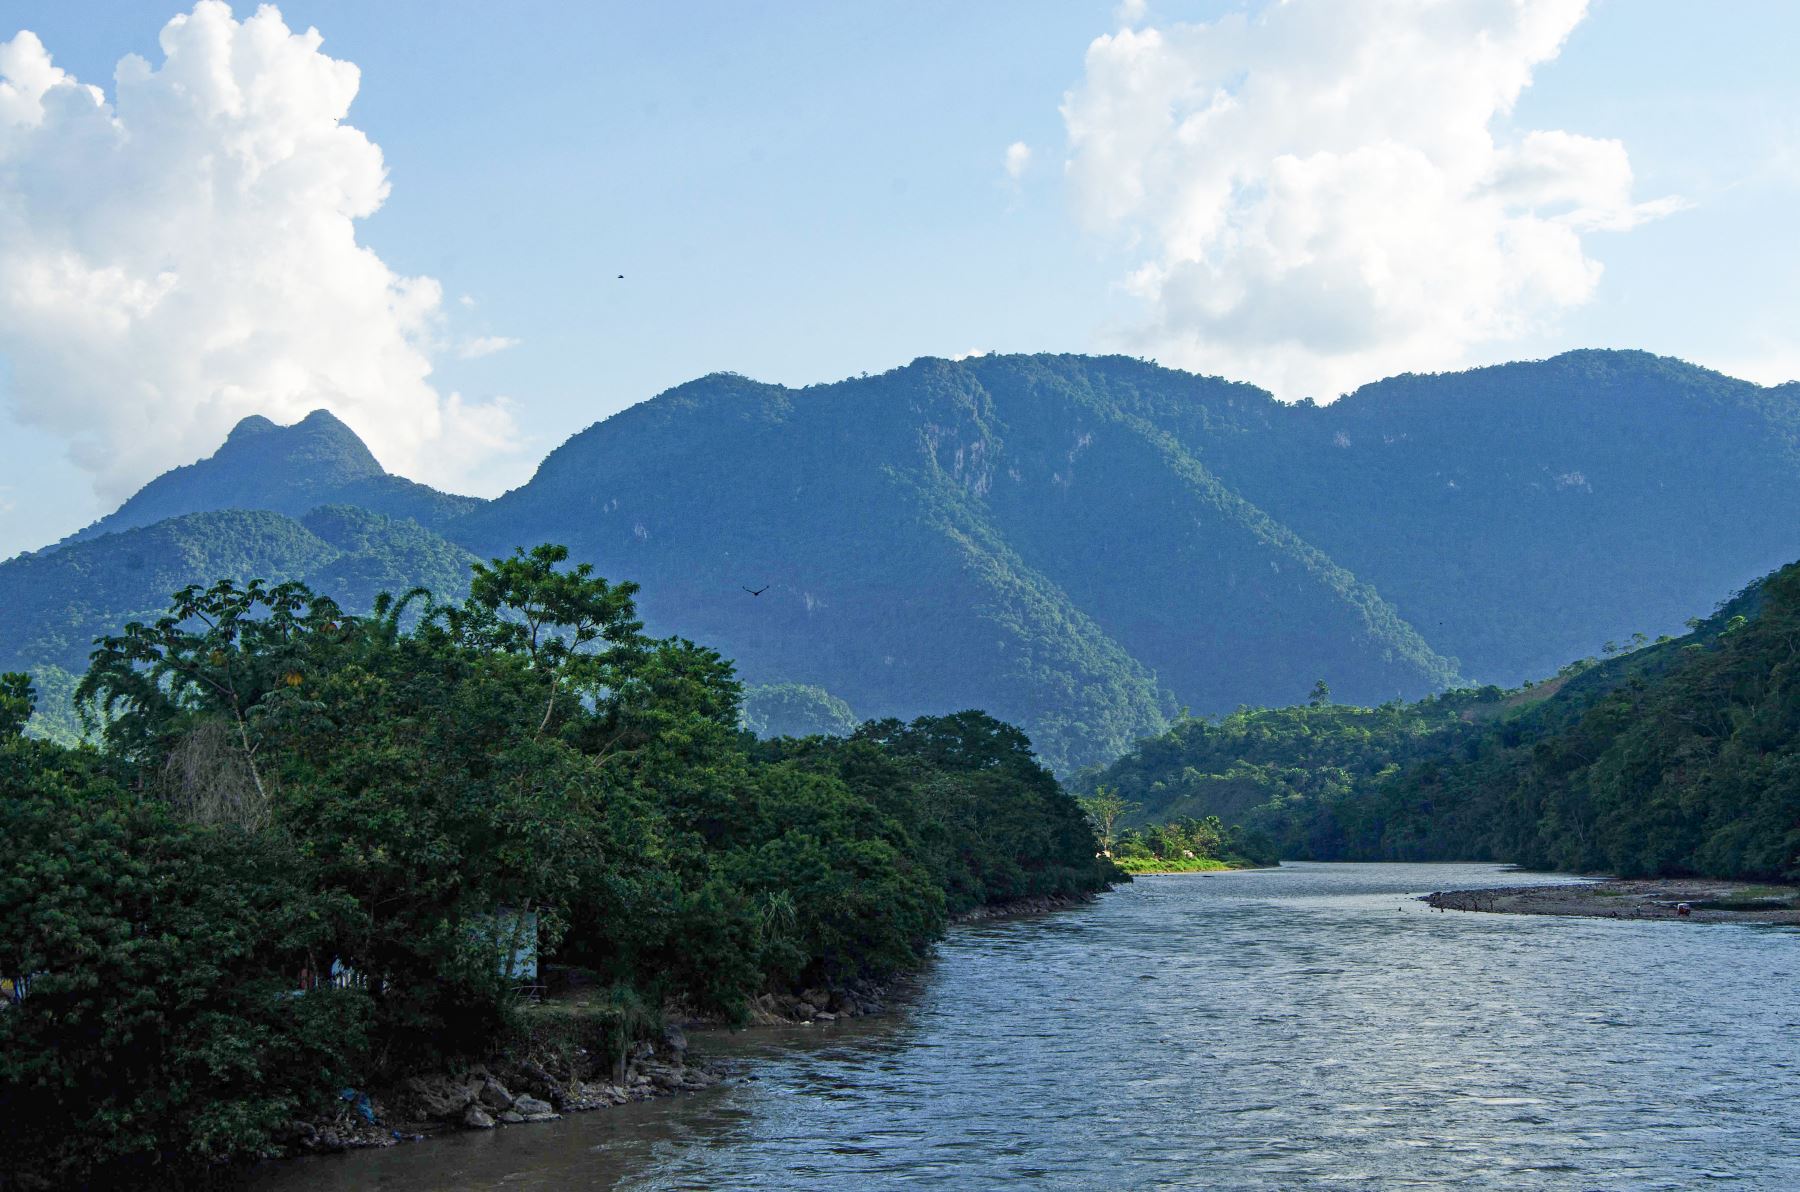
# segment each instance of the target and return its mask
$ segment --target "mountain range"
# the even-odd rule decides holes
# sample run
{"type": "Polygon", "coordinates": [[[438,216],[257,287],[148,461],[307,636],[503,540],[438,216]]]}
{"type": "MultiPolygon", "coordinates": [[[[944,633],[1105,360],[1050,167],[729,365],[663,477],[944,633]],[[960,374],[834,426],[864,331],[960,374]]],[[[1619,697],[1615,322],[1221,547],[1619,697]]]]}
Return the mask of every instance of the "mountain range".
{"type": "Polygon", "coordinates": [[[1024,726],[1047,762],[1064,773],[1111,759],[1175,715],[1299,701],[1322,679],[1340,700],[1374,704],[1467,683],[1514,684],[1638,631],[1657,635],[1800,552],[1800,384],[1766,388],[1644,352],[1580,351],[1543,361],[1376,382],[1327,406],[1281,404],[1260,389],[1127,358],[1035,355],[921,360],[880,375],[794,389],[721,373],[690,382],[587,428],[550,453],[527,484],[491,501],[447,495],[386,473],[350,428],[323,410],[290,427],[246,418],[212,457],[158,477],[114,513],[53,547],[0,563],[0,670],[31,669],[52,695],[80,668],[91,636],[156,609],[174,588],[223,576],[303,579],[356,608],[380,588],[424,584],[453,597],[471,559],[554,540],[610,578],[639,581],[646,624],[720,648],[750,682],[821,688],[865,718],[980,707],[1024,726]]]}

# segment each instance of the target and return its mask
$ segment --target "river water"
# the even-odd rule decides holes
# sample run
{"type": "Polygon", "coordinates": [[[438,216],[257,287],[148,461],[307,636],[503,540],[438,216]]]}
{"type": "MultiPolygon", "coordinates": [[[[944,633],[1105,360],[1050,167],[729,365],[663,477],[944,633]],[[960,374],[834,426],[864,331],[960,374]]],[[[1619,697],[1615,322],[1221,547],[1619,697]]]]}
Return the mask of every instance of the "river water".
{"type": "Polygon", "coordinates": [[[740,1077],[710,1091],[523,1127],[282,1165],[257,1182],[260,1189],[693,1188],[1409,1188],[1800,1189],[1800,931],[1743,926],[1435,912],[1412,898],[1423,891],[1558,881],[1479,865],[1288,865],[1278,870],[1145,878],[1069,913],[955,929],[905,1005],[878,1019],[705,1038],[707,1050],[732,1056],[740,1077]]]}

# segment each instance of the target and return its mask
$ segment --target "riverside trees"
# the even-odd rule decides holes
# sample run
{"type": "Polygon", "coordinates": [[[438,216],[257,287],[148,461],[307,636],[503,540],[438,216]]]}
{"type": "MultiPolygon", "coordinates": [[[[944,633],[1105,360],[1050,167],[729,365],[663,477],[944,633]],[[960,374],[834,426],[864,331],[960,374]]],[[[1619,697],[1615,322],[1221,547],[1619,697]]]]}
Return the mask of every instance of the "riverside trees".
{"type": "Polygon", "coordinates": [[[0,1015],[0,1168],[67,1182],[155,1159],[203,1163],[260,1152],[284,1123],[338,1090],[484,1052],[505,1031],[514,999],[490,924],[535,916],[541,946],[652,1006],[672,1001],[731,1017],[760,992],[890,973],[917,963],[953,908],[1024,893],[1093,891],[1107,879],[1079,812],[1013,730],[977,713],[871,726],[851,741],[756,742],[738,728],[740,691],[729,662],[704,646],[643,635],[629,584],[611,584],[543,546],[478,568],[466,602],[439,606],[423,591],[379,599],[371,616],[353,617],[300,585],[220,584],[178,593],[167,616],[100,639],[80,694],[100,748],[68,749],[16,736],[30,705],[22,678],[0,683],[0,975],[31,975],[30,994],[0,1015]]]}

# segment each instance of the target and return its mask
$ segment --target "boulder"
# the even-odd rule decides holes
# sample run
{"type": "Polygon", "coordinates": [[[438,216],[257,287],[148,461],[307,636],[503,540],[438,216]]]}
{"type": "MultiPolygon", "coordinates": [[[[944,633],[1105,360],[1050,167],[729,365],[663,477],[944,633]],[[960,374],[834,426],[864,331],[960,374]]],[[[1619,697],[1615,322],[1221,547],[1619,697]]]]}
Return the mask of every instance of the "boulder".
{"type": "Polygon", "coordinates": [[[443,1121],[458,1121],[468,1106],[475,1102],[482,1089],[481,1081],[474,1078],[453,1079],[447,1075],[411,1077],[404,1084],[405,1090],[418,1105],[426,1117],[443,1121]]]}
{"type": "Polygon", "coordinates": [[[494,1111],[504,1111],[513,1107],[516,1098],[499,1081],[489,1078],[481,1086],[478,1095],[481,1104],[494,1111]]]}
{"type": "Polygon", "coordinates": [[[524,1116],[516,1110],[507,1110],[498,1115],[498,1120],[510,1124],[517,1124],[522,1123],[526,1120],[524,1116]]]}
{"type": "Polygon", "coordinates": [[[689,1043],[684,1031],[678,1025],[670,1024],[664,1028],[663,1037],[663,1042],[668,1051],[677,1056],[685,1055],[689,1047],[689,1043]]]}
{"type": "Polygon", "coordinates": [[[523,1116],[526,1121],[548,1120],[557,1116],[553,1108],[549,1103],[532,1096],[526,1095],[517,1098],[513,1104],[513,1110],[523,1116]]]}
{"type": "Polygon", "coordinates": [[[461,1124],[466,1128],[475,1129],[494,1129],[496,1124],[494,1119],[479,1102],[468,1106],[464,1113],[461,1124]]]}

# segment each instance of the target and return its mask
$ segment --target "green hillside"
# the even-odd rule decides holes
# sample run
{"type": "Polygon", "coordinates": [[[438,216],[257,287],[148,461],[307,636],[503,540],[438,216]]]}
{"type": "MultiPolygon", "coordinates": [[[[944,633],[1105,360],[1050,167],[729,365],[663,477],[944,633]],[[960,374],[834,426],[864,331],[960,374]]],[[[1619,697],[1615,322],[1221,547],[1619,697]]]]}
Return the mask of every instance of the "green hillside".
{"type": "Polygon", "coordinates": [[[68,700],[75,675],[84,671],[94,638],[117,631],[126,621],[151,619],[165,609],[171,592],[211,577],[303,582],[354,610],[367,609],[378,592],[427,585],[449,600],[465,591],[471,555],[421,527],[346,505],[316,509],[297,520],[273,512],[236,510],[191,514],[0,563],[0,606],[9,612],[0,622],[0,671],[31,672],[41,694],[37,729],[65,737],[76,725],[68,700]]]}
{"type": "Polygon", "coordinates": [[[820,684],[870,716],[981,706],[1024,724],[1047,761],[1064,770],[1115,755],[1185,702],[1213,708],[1292,697],[1321,673],[1365,696],[1421,695],[1456,675],[1377,595],[1220,483],[1163,432],[1128,419],[1081,379],[1082,369],[1144,366],[1064,357],[954,363],[929,359],[882,376],[795,391],[728,376],[704,378],[590,428],[550,455],[531,483],[468,515],[451,532],[481,554],[517,539],[561,539],[607,573],[638,579],[653,596],[643,606],[650,625],[686,625],[729,646],[747,677],[820,684]]]}
{"type": "Polygon", "coordinates": [[[1646,875],[1698,874],[1758,879],[1800,878],[1800,563],[1755,584],[1682,637],[1665,639],[1605,660],[1574,663],[1552,681],[1505,693],[1496,688],[1455,692],[1412,704],[1365,708],[1334,705],[1248,710],[1218,720],[1188,719],[1081,781],[1087,789],[1107,788],[1133,805],[1131,819],[1143,823],[1213,815],[1272,837],[1286,857],[1328,860],[1501,860],[1536,868],[1646,875]]]}
{"type": "Polygon", "coordinates": [[[605,576],[643,583],[648,625],[720,643],[750,684],[822,687],[866,717],[984,708],[1021,725],[1059,773],[1109,761],[1180,716],[1295,703],[1323,678],[1346,704],[1374,706],[1472,684],[1512,685],[1632,635],[1677,632],[1684,617],[1800,553],[1800,386],[1764,388],[1643,352],[1574,352],[1546,361],[1379,382],[1326,407],[1281,405],[1260,389],[1122,357],[1016,356],[921,360],[887,373],[795,389],[722,373],[682,385],[580,432],[550,454],[530,482],[492,502],[447,496],[386,473],[344,424],[321,412],[290,428],[248,418],[214,456],[166,475],[60,549],[0,564],[0,593],[27,592],[0,643],[14,663],[77,669],[87,642],[108,616],[132,614],[213,573],[308,576],[359,608],[382,586],[441,585],[470,553],[489,558],[524,542],[560,540],[605,576]],[[357,507],[392,519],[372,543],[311,520],[321,505],[357,507]],[[309,521],[247,522],[215,536],[186,517],[255,509],[309,521]],[[49,557],[86,546],[103,548],[50,569],[49,557]],[[151,551],[125,531],[166,534],[151,551]]]}

